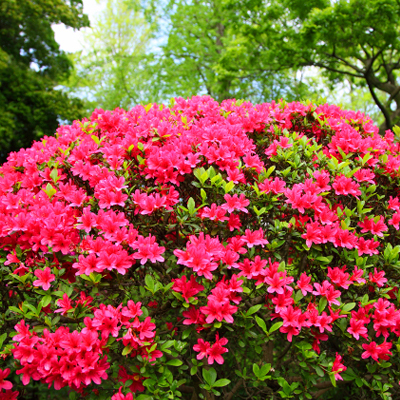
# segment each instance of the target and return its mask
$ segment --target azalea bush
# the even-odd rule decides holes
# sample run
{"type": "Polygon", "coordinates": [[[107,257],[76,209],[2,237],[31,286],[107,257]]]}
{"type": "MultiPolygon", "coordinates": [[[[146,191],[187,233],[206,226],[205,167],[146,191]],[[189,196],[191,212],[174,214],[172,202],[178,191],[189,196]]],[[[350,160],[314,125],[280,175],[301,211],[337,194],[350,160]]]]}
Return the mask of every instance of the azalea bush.
{"type": "Polygon", "coordinates": [[[0,170],[0,399],[35,398],[104,399],[120,400],[181,399],[394,399],[400,397],[400,346],[399,143],[390,130],[383,138],[367,115],[326,104],[272,102],[258,105],[227,99],[220,104],[206,96],[172,100],[169,107],[155,104],[114,111],[95,110],[90,119],[59,127],[55,137],[47,137],[27,149],[11,154],[0,170]]]}

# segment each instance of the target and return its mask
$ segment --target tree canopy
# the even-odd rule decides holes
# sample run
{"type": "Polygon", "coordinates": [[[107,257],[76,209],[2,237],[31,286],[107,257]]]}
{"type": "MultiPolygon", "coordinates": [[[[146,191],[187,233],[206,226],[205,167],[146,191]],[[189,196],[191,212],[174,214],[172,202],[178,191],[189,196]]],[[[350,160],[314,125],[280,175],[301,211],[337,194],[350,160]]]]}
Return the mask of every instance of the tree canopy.
{"type": "MultiPolygon", "coordinates": [[[[114,66],[97,75],[97,80],[112,82],[120,106],[126,106],[126,89],[122,86],[128,81],[130,91],[139,91],[142,102],[164,100],[174,95],[189,96],[196,94],[208,94],[219,100],[232,97],[260,102],[282,98],[293,99],[319,97],[322,88],[328,95],[328,101],[338,101],[337,96],[330,96],[341,84],[353,93],[351,106],[359,108],[361,98],[378,108],[382,116],[381,134],[400,120],[400,87],[397,77],[400,66],[399,47],[400,4],[398,0],[312,0],[306,3],[298,0],[283,0],[271,2],[260,0],[172,0],[168,2],[160,0],[118,2],[109,0],[109,4],[134,8],[142,7],[142,15],[152,21],[145,45],[136,52],[134,42],[141,38],[145,19],[136,17],[129,20],[121,12],[118,16],[108,13],[108,18],[114,18],[114,24],[99,24],[94,36],[102,41],[110,55],[114,54],[113,60],[114,66]],[[125,27],[119,40],[132,45],[120,48],[117,53],[110,51],[114,47],[108,44],[122,20],[125,27]],[[323,85],[316,85],[316,79],[301,74],[307,67],[315,67],[325,79],[323,85]],[[140,67],[131,61],[133,53],[140,61],[140,67]],[[116,77],[108,79],[110,73],[116,77]]],[[[87,85],[92,93],[105,93],[107,85],[100,90],[90,81],[87,85]]],[[[103,50],[97,50],[101,60],[108,60],[103,50]]]]}
{"type": "Polygon", "coordinates": [[[60,121],[72,120],[81,116],[81,100],[71,99],[63,92],[55,89],[61,79],[65,79],[72,67],[71,62],[55,40],[52,24],[62,23],[75,29],[90,25],[88,19],[83,13],[82,0],[0,0],[0,7],[0,68],[0,160],[4,160],[8,153],[30,145],[32,141],[46,134],[50,135],[54,133],[60,121]]]}
{"type": "Polygon", "coordinates": [[[237,11],[236,31],[241,33],[248,41],[254,44],[251,48],[267,71],[280,71],[287,68],[296,69],[307,66],[319,67],[333,84],[348,79],[355,85],[368,88],[372,99],[383,114],[385,122],[381,127],[381,131],[391,128],[400,119],[400,86],[398,80],[398,71],[400,67],[400,44],[399,37],[400,15],[400,4],[398,0],[314,0],[306,2],[295,0],[284,0],[267,4],[260,0],[239,1],[235,0],[227,0],[224,5],[237,11]]]}
{"type": "Polygon", "coordinates": [[[310,97],[312,84],[300,79],[294,70],[270,71],[256,61],[259,55],[252,50],[254,44],[237,30],[237,10],[220,1],[207,2],[203,1],[156,1],[140,2],[136,0],[117,1],[107,0],[106,6],[101,16],[93,25],[93,30],[85,36],[86,49],[73,57],[76,64],[76,73],[66,84],[70,91],[83,94],[92,101],[93,106],[107,108],[132,106],[136,104],[167,100],[176,95],[187,97],[196,94],[208,94],[221,101],[227,98],[236,97],[260,102],[284,97],[289,100],[310,97]]]}
{"type": "Polygon", "coordinates": [[[233,7],[223,1],[198,1],[188,2],[184,0],[178,0],[170,3],[168,38],[165,45],[161,46],[162,54],[160,65],[161,72],[167,92],[174,92],[183,95],[189,95],[193,93],[205,93],[212,96],[221,101],[227,98],[233,97],[250,99],[254,101],[264,101],[268,99],[276,99],[283,96],[287,98],[297,98],[308,93],[305,86],[295,79],[295,75],[287,71],[270,71],[257,61],[259,57],[257,44],[237,29],[237,8],[242,6],[238,4],[233,7]]]}
{"type": "Polygon", "coordinates": [[[85,34],[84,49],[71,56],[76,68],[65,85],[68,91],[81,97],[88,99],[87,108],[91,110],[97,107],[108,109],[119,107],[130,107],[136,104],[159,100],[158,87],[154,82],[156,78],[152,65],[154,57],[150,50],[152,40],[154,33],[154,24],[147,21],[138,1],[125,1],[107,0],[104,8],[94,23],[90,33],[85,34]]]}

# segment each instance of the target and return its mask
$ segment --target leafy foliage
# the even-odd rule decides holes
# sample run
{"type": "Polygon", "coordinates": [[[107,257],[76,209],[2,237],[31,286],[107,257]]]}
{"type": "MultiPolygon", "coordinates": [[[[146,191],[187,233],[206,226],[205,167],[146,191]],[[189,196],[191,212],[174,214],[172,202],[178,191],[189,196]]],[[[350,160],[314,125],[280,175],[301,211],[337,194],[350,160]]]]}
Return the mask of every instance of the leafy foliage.
{"type": "MultiPolygon", "coordinates": [[[[285,71],[274,71],[273,73],[260,62],[258,47],[253,37],[247,35],[237,27],[237,3],[233,8],[229,3],[222,1],[202,1],[190,2],[178,0],[171,1],[169,11],[159,24],[170,27],[165,34],[167,38],[166,44],[161,46],[161,54],[160,61],[157,65],[163,79],[163,91],[167,94],[178,94],[182,96],[189,96],[193,93],[205,93],[220,101],[230,98],[242,98],[256,102],[284,97],[288,99],[300,98],[308,93],[306,84],[296,79],[296,75],[285,71]]],[[[244,11],[246,5],[240,5],[240,9],[244,11]]]]}
{"type": "Polygon", "coordinates": [[[35,1],[21,0],[17,1],[3,0],[0,3],[0,12],[2,16],[0,23],[0,144],[1,149],[0,160],[4,161],[8,153],[24,146],[30,146],[33,140],[45,135],[52,134],[59,124],[60,120],[69,121],[82,115],[82,102],[76,99],[70,99],[60,91],[54,89],[60,80],[65,79],[72,66],[66,55],[59,49],[59,45],[54,41],[54,33],[50,25],[56,23],[61,23],[77,29],[88,25],[88,18],[82,14],[82,0],[74,0],[67,2],[61,0],[35,1]]]}
{"type": "Polygon", "coordinates": [[[369,91],[371,99],[380,110],[385,120],[381,127],[381,134],[399,121],[400,107],[400,88],[398,80],[400,43],[399,38],[400,8],[397,0],[341,0],[337,1],[325,0],[315,0],[307,2],[296,0],[285,0],[268,4],[260,0],[251,0],[245,1],[229,0],[224,2],[225,6],[237,10],[236,30],[249,40],[252,38],[258,45],[252,49],[267,71],[280,71],[284,68],[298,68],[306,66],[320,67],[331,83],[341,82],[348,79],[359,88],[365,88],[369,91]]]}
{"type": "Polygon", "coordinates": [[[330,103],[339,101],[357,110],[362,109],[376,117],[378,112],[381,134],[399,122],[400,96],[398,79],[399,61],[399,6],[397,0],[342,0],[338,1],[322,0],[307,1],[285,0],[270,2],[259,0],[190,1],[178,0],[163,1],[108,0],[104,14],[87,40],[87,51],[74,56],[78,72],[66,85],[72,93],[83,94],[102,108],[127,107],[140,103],[163,101],[171,96],[190,96],[194,93],[210,95],[220,101],[229,98],[240,98],[256,102],[270,101],[282,98],[293,100],[305,98],[316,99],[318,95],[327,96],[330,103]]]}
{"type": "Polygon", "coordinates": [[[111,108],[120,107],[128,108],[140,103],[144,104],[157,101],[164,101],[172,96],[190,96],[194,93],[210,95],[219,100],[236,97],[258,102],[284,97],[290,100],[316,96],[316,91],[310,94],[309,87],[314,87],[312,78],[303,79],[294,71],[270,71],[259,59],[260,54],[254,50],[254,39],[237,29],[237,11],[224,2],[219,1],[205,2],[168,1],[107,0],[106,6],[99,19],[93,25],[93,30],[85,35],[85,50],[72,56],[77,70],[65,84],[68,92],[82,95],[92,102],[93,107],[111,108]]]}
{"type": "Polygon", "coordinates": [[[84,34],[85,42],[85,48],[71,56],[75,69],[67,81],[63,82],[67,92],[84,98],[88,100],[86,107],[92,111],[95,106],[109,109],[119,107],[128,108],[140,103],[146,103],[159,100],[159,88],[157,84],[155,70],[153,66],[154,56],[151,51],[152,41],[154,33],[154,24],[148,22],[136,1],[121,1],[107,0],[104,9],[94,23],[90,32],[84,34]]]}

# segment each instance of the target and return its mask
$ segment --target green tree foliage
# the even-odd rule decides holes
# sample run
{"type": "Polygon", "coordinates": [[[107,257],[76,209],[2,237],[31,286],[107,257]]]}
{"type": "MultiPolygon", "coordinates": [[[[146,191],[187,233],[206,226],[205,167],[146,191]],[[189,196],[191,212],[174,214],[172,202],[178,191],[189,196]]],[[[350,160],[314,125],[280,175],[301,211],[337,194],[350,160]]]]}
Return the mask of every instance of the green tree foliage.
{"type": "Polygon", "coordinates": [[[0,160],[3,161],[8,153],[30,145],[33,140],[45,135],[49,135],[54,133],[60,121],[71,120],[81,117],[82,102],[76,99],[71,99],[64,93],[55,89],[61,79],[65,79],[72,67],[71,63],[65,53],[61,51],[55,39],[51,25],[61,23],[73,28],[78,29],[89,24],[87,17],[83,13],[82,0],[0,0],[0,149],[0,160]]]}
{"type": "Polygon", "coordinates": [[[399,41],[400,5],[398,0],[285,0],[267,2],[263,0],[134,0],[124,1],[109,0],[105,15],[98,23],[88,43],[91,50],[88,57],[76,56],[79,60],[78,77],[70,86],[86,91],[86,97],[93,99],[93,105],[110,108],[164,100],[175,95],[186,97],[195,94],[209,94],[220,101],[231,97],[248,99],[258,103],[284,97],[288,99],[316,98],[320,93],[314,89],[318,86],[330,102],[341,102],[349,107],[370,113],[378,121],[382,122],[380,129],[382,133],[400,121],[400,86],[397,73],[400,68],[399,41]],[[302,74],[310,66],[323,73],[314,77],[302,74]]]}
{"type": "Polygon", "coordinates": [[[206,1],[202,0],[189,1],[183,0],[170,1],[168,19],[164,24],[169,26],[167,43],[162,46],[162,56],[159,64],[165,86],[164,91],[169,94],[177,94],[185,96],[189,96],[195,93],[203,93],[211,95],[220,101],[232,97],[250,99],[254,101],[261,101],[277,99],[283,96],[290,99],[302,97],[307,93],[306,86],[302,81],[296,78],[296,73],[292,71],[269,71],[259,58],[259,45],[242,30],[238,29],[238,8],[245,10],[244,6],[237,4],[233,7],[225,1],[217,0],[206,1]]]}
{"type": "Polygon", "coordinates": [[[93,25],[93,30],[85,36],[85,50],[74,55],[76,73],[66,84],[70,91],[92,100],[91,107],[115,108],[132,106],[136,104],[167,100],[173,96],[187,97],[196,94],[209,94],[220,101],[233,97],[262,102],[280,98],[297,99],[311,96],[308,89],[311,79],[301,80],[295,71],[270,72],[257,60],[259,56],[254,50],[254,42],[237,30],[237,11],[222,1],[169,1],[159,0],[143,2],[136,0],[106,0],[106,5],[100,17],[93,25]]]}
{"type": "Polygon", "coordinates": [[[399,37],[400,15],[400,5],[398,0],[311,0],[306,2],[298,0],[285,0],[267,3],[261,0],[226,0],[224,5],[237,11],[236,30],[254,44],[252,51],[259,54],[259,60],[270,71],[280,71],[284,68],[298,69],[308,65],[321,68],[327,78],[334,84],[348,80],[358,88],[366,88],[384,117],[385,122],[381,126],[381,132],[399,122],[400,116],[400,85],[398,79],[398,72],[400,68],[400,44],[399,37]]]}
{"type": "Polygon", "coordinates": [[[107,0],[105,6],[97,19],[93,24],[93,29],[84,35],[84,49],[71,56],[77,68],[65,84],[70,93],[76,94],[89,100],[88,108],[92,110],[97,107],[108,109],[119,107],[128,108],[135,104],[159,100],[154,67],[154,56],[151,51],[154,25],[147,21],[138,1],[129,1],[107,0]]]}

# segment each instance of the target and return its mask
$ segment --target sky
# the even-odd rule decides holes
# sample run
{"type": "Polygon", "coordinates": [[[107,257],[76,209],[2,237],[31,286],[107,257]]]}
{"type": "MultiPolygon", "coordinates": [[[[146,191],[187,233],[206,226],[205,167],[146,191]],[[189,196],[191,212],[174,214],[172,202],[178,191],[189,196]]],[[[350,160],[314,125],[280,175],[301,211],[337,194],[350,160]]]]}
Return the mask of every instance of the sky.
{"type": "MultiPolygon", "coordinates": [[[[54,24],[53,29],[55,33],[55,37],[56,41],[60,44],[61,49],[67,52],[73,52],[77,51],[82,50],[83,46],[83,37],[84,33],[91,29],[89,28],[84,28],[78,31],[71,28],[67,28],[62,24],[54,24]]],[[[102,9],[101,0],[83,0],[84,13],[88,15],[91,24],[93,23],[97,15],[102,9]]]]}

